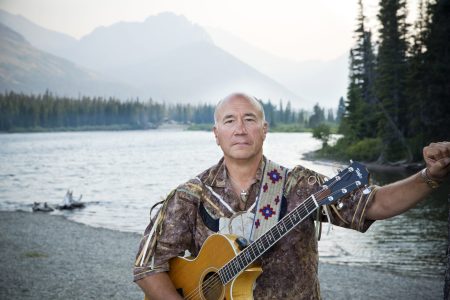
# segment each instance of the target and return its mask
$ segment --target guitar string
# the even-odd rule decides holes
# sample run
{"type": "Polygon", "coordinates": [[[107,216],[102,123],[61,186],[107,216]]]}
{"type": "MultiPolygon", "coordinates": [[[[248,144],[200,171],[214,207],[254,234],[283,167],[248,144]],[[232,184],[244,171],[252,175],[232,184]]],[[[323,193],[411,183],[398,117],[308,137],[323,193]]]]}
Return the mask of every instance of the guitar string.
{"type": "MultiPolygon", "coordinates": [[[[217,285],[222,285],[223,287],[223,283],[221,281],[220,276],[219,274],[219,278],[215,277],[211,277],[210,279],[206,280],[202,286],[204,286],[204,287],[203,291],[207,292],[213,288],[216,288],[217,285]]],[[[192,291],[187,296],[185,299],[191,299],[196,296],[201,294],[200,293],[200,287],[198,287],[192,291]]],[[[325,187],[317,192],[312,194],[316,196],[325,191],[325,187]]],[[[340,180],[334,180],[328,187],[332,186],[340,180]]],[[[348,175],[348,171],[346,174],[342,174],[341,177],[342,178],[348,175]]],[[[330,197],[331,196],[338,192],[330,193],[330,197]]],[[[353,183],[343,188],[346,188],[350,186],[355,183],[353,183]]],[[[318,207],[314,205],[314,211],[318,207]]],[[[237,274],[232,277],[232,278],[236,277],[237,274]]],[[[306,199],[308,199],[312,196],[310,196],[306,199]]],[[[275,227],[272,227],[270,230],[275,227]]],[[[278,238],[281,239],[282,237],[278,238]]],[[[308,211],[307,208],[306,211],[308,211]]],[[[227,265],[229,264],[228,262],[227,265]]]]}
{"type": "MultiPolygon", "coordinates": [[[[221,281],[220,276],[219,274],[219,278],[214,276],[215,277],[211,277],[205,281],[202,285],[204,287],[203,291],[207,292],[213,288],[217,288],[215,287],[219,284],[223,286],[223,284],[221,281]]],[[[199,286],[189,293],[184,299],[191,299],[196,296],[201,294],[200,293],[200,286],[199,286]]],[[[325,188],[324,188],[320,190],[312,194],[312,195],[317,196],[327,189],[325,188]]],[[[335,179],[335,180],[331,182],[329,186],[327,188],[331,187],[340,180],[335,179]]],[[[339,177],[343,178],[349,174],[350,174],[348,171],[339,177]]],[[[329,195],[329,196],[333,196],[333,195],[338,192],[334,192],[329,195]]],[[[351,183],[351,184],[343,188],[347,188],[350,186],[355,183],[351,183]]],[[[319,207],[314,206],[314,210],[318,208],[319,207]]],[[[307,200],[312,197],[310,195],[307,199],[307,200]]],[[[232,278],[236,277],[237,274],[232,277],[232,278]]],[[[276,225],[270,229],[269,230],[273,229],[276,225]]],[[[231,262],[229,262],[225,265],[227,265],[231,262]]],[[[306,205],[305,207],[308,212],[306,205]]],[[[305,199],[305,201],[303,203],[307,201],[305,199]]],[[[282,237],[278,238],[281,239],[282,237]]],[[[250,265],[249,263],[247,266],[250,265]]]]}

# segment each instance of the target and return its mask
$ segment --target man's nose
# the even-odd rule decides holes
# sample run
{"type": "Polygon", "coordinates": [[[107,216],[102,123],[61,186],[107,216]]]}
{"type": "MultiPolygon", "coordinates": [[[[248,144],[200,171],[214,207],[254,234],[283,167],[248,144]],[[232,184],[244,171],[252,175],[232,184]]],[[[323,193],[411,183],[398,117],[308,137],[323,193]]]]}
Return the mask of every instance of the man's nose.
{"type": "Polygon", "coordinates": [[[245,124],[243,120],[238,120],[236,123],[235,133],[238,134],[246,134],[247,132],[247,130],[245,124]]]}

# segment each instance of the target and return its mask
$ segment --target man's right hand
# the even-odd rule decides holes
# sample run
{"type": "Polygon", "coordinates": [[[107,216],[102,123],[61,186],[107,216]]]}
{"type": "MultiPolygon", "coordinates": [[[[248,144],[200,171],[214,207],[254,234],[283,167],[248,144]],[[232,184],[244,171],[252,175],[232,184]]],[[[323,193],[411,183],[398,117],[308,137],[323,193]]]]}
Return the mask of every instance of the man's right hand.
{"type": "Polygon", "coordinates": [[[137,281],[136,282],[146,295],[145,300],[178,300],[183,299],[177,292],[169,276],[166,272],[162,272],[147,276],[137,281]]]}

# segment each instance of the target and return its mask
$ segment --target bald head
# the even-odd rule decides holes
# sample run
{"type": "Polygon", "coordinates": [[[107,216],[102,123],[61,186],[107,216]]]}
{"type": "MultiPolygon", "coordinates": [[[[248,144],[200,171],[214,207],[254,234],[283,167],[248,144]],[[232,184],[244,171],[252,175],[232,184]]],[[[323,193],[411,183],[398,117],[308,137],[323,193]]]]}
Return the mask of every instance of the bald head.
{"type": "Polygon", "coordinates": [[[243,101],[247,101],[253,105],[257,110],[260,114],[261,119],[264,124],[265,122],[265,115],[263,107],[260,102],[255,99],[255,98],[243,93],[233,93],[218,102],[215,108],[214,115],[214,121],[217,126],[219,113],[222,106],[231,100],[237,99],[241,99],[243,101]]]}

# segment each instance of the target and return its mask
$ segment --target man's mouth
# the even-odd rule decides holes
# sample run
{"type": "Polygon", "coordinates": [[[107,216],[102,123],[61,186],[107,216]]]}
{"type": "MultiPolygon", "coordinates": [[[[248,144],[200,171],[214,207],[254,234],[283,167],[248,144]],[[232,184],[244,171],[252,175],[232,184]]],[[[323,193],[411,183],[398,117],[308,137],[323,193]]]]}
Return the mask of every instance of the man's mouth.
{"type": "Polygon", "coordinates": [[[251,144],[248,142],[243,141],[241,142],[234,142],[233,145],[243,146],[247,146],[251,144]]]}

